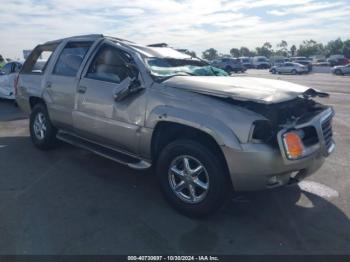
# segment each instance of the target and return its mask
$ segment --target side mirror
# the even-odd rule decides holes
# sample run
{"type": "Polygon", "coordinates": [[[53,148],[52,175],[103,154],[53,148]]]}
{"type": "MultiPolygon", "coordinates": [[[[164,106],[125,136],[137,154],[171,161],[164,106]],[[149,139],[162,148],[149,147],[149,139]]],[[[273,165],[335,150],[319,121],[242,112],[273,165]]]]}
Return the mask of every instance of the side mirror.
{"type": "Polygon", "coordinates": [[[143,88],[137,76],[133,78],[127,77],[121,84],[122,87],[117,91],[114,94],[114,100],[118,102],[124,100],[124,99],[132,94],[136,93],[141,90],[143,89],[143,88]]]}
{"type": "Polygon", "coordinates": [[[138,78],[139,74],[139,71],[137,67],[134,63],[128,63],[126,64],[127,70],[127,74],[128,72],[129,77],[133,79],[134,78],[138,78]]]}

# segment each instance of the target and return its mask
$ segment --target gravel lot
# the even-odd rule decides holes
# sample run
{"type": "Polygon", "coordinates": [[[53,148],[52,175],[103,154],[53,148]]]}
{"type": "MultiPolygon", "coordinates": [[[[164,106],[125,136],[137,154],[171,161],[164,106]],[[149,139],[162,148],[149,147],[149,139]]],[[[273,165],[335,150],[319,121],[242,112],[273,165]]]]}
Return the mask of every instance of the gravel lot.
{"type": "Polygon", "coordinates": [[[334,126],[337,149],[320,171],[298,185],[269,191],[250,193],[241,193],[232,197],[223,210],[208,219],[202,220],[194,220],[178,214],[163,200],[152,172],[136,172],[88,152],[64,144],[54,151],[42,152],[33,147],[28,136],[28,121],[22,113],[9,102],[0,100],[0,254],[194,254],[350,254],[350,180],[349,176],[350,164],[350,77],[325,74],[298,75],[294,76],[269,74],[266,70],[249,70],[246,75],[281,79],[310,86],[331,93],[331,97],[322,101],[333,106],[336,111],[334,126]]]}

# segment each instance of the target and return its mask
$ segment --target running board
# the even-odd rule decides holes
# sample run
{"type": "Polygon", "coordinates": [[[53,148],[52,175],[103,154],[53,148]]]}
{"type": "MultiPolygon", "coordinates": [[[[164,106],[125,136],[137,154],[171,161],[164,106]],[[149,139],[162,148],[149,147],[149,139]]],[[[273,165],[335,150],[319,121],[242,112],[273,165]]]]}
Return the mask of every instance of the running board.
{"type": "Polygon", "coordinates": [[[127,166],[131,168],[139,170],[147,169],[152,165],[147,161],[134,157],[116,150],[112,148],[99,144],[95,143],[91,141],[70,133],[62,131],[57,132],[57,138],[60,140],[81,148],[87,150],[116,162],[127,166]]]}

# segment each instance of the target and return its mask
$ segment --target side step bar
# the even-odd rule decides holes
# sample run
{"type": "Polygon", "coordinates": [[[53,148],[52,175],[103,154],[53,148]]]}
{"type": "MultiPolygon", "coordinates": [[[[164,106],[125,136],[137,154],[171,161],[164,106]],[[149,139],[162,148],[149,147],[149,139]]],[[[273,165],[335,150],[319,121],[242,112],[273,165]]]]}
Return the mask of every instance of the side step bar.
{"type": "Polygon", "coordinates": [[[66,142],[73,145],[87,150],[116,162],[127,166],[134,169],[141,170],[149,168],[152,164],[147,161],[134,157],[119,151],[113,148],[102,145],[86,139],[71,133],[65,132],[60,130],[57,134],[57,138],[62,141],[66,142]]]}

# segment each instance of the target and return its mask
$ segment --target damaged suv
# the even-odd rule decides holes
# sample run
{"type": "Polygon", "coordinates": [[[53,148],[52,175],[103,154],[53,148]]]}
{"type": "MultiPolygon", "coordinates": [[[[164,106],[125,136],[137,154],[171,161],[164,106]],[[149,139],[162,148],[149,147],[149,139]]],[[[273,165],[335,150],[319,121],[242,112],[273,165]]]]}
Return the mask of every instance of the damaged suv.
{"type": "Polygon", "coordinates": [[[44,150],[54,147],[58,139],[83,148],[135,169],[154,168],[161,188],[167,200],[176,208],[186,214],[199,216],[211,213],[223,204],[229,192],[267,189],[297,182],[319,169],[328,155],[332,152],[335,146],[332,136],[332,125],[333,109],[314,101],[313,97],[323,97],[328,95],[313,89],[283,81],[246,77],[230,77],[222,70],[214,67],[201,60],[176,51],[168,47],[143,46],[125,40],[101,35],[86,35],[53,41],[37,46],[25,62],[16,82],[16,97],[18,105],[30,115],[30,135],[35,146],[44,150]],[[39,57],[44,57],[47,62],[38,69],[36,65],[39,57]]]}

